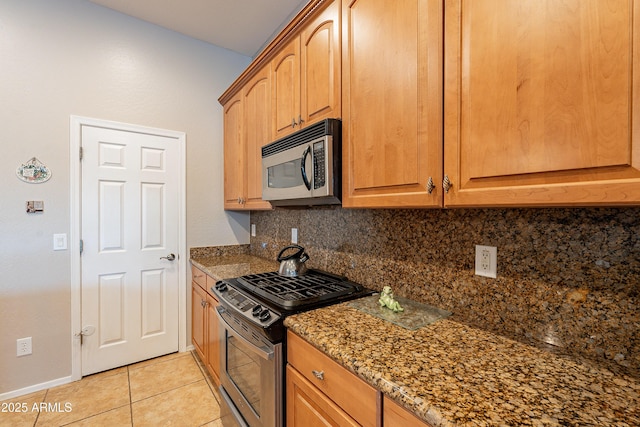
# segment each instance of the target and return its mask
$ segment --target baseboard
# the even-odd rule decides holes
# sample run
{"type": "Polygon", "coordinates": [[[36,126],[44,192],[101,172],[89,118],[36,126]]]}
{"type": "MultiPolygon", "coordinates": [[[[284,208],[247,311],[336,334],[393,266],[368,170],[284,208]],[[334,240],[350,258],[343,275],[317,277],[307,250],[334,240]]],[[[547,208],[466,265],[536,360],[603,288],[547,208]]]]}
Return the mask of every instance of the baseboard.
{"type": "Polygon", "coordinates": [[[29,394],[61,385],[69,383],[74,381],[72,376],[69,376],[30,386],[20,389],[0,394],[0,401],[1,401],[29,394]]]}

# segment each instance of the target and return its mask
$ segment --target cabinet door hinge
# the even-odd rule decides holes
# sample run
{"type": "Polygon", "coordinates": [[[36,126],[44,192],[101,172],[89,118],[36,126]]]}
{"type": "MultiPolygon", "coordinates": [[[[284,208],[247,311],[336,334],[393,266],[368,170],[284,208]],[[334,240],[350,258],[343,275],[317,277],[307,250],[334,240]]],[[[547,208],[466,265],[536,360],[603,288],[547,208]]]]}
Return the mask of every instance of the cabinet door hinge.
{"type": "Polygon", "coordinates": [[[81,145],[79,148],[79,160],[82,160],[83,158],[83,148],[81,145]]]}

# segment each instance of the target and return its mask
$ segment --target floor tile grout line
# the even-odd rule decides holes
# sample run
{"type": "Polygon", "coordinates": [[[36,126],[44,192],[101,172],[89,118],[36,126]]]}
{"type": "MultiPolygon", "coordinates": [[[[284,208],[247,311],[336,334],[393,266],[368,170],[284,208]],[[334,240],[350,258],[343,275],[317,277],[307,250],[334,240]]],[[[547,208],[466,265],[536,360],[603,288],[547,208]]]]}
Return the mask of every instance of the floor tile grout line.
{"type": "Polygon", "coordinates": [[[133,406],[131,389],[130,372],[130,365],[128,365],[127,368],[127,380],[129,396],[130,421],[131,425],[133,427],[133,406]]]}
{"type": "Polygon", "coordinates": [[[96,413],[80,419],[69,421],[68,423],[62,424],[58,427],[62,427],[74,424],[79,422],[84,421],[97,416],[116,410],[120,409],[128,405],[121,405],[123,406],[116,407],[100,412],[96,413]]]}
{"type": "Polygon", "coordinates": [[[131,401],[131,405],[139,403],[149,399],[152,398],[180,389],[197,383],[203,380],[206,384],[206,380],[203,378],[188,383],[182,384],[173,388],[151,395],[145,397],[141,399],[135,401],[131,401]]]}
{"type": "Polygon", "coordinates": [[[176,352],[169,355],[176,354],[176,356],[163,360],[154,360],[157,359],[164,359],[167,355],[156,358],[150,359],[132,364],[127,366],[127,368],[134,371],[163,363],[172,362],[182,357],[188,356],[187,352],[180,356],[180,352],[176,352]],[[138,367],[133,367],[136,365],[142,364],[148,362],[144,366],[138,367]]]}
{"type": "Polygon", "coordinates": [[[201,362],[195,353],[195,352],[191,351],[191,354],[204,377],[207,384],[214,398],[214,399],[220,406],[220,403],[218,399],[216,394],[216,390],[214,390],[214,385],[213,385],[211,380],[210,380],[208,372],[206,372],[205,367],[201,362]]]}
{"type": "MultiPolygon", "coordinates": [[[[45,403],[46,401],[46,399],[50,390],[50,388],[47,388],[45,392],[43,397],[41,403],[45,403]]],[[[40,416],[40,412],[39,410],[34,421],[33,427],[36,427],[37,425],[38,420],[40,416]]]]}

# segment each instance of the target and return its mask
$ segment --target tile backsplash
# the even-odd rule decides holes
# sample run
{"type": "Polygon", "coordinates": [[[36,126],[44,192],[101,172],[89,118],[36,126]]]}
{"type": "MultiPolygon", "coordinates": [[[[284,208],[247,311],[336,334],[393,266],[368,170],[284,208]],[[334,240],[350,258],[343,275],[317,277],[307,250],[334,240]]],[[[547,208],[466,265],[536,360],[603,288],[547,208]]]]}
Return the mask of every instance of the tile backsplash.
{"type": "Polygon", "coordinates": [[[640,208],[392,210],[355,210],[338,207],[252,211],[251,222],[256,225],[257,235],[251,238],[250,251],[253,255],[274,259],[281,248],[290,243],[291,228],[298,228],[299,244],[305,247],[310,257],[307,266],[334,272],[378,291],[385,285],[392,286],[395,294],[451,311],[455,320],[562,353],[595,359],[636,376],[640,370],[640,208]],[[497,279],[474,276],[475,244],[497,247],[497,279]]]}

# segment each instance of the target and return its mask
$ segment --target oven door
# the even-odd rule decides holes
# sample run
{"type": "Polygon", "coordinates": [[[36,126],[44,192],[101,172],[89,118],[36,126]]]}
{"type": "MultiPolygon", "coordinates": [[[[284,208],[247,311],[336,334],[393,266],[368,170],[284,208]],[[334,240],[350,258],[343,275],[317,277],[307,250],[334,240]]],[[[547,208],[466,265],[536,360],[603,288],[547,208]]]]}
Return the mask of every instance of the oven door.
{"type": "Polygon", "coordinates": [[[274,344],[253,330],[250,324],[222,305],[215,308],[220,322],[220,354],[221,370],[220,375],[222,403],[222,413],[223,425],[235,425],[255,427],[281,427],[283,422],[282,357],[282,343],[274,344]]]}

